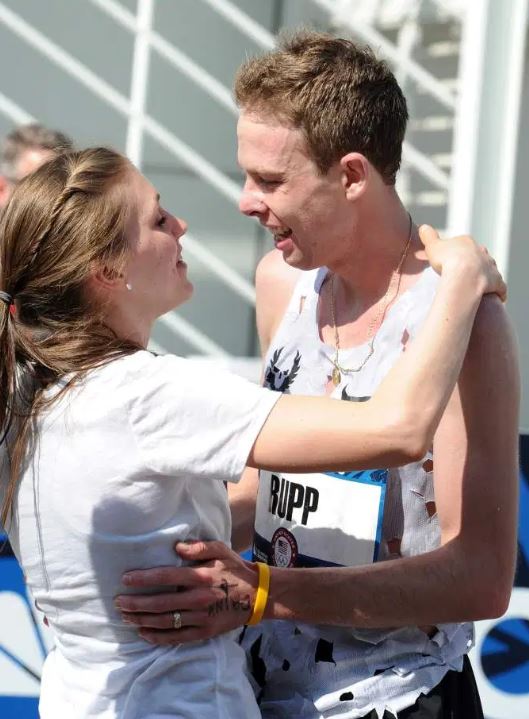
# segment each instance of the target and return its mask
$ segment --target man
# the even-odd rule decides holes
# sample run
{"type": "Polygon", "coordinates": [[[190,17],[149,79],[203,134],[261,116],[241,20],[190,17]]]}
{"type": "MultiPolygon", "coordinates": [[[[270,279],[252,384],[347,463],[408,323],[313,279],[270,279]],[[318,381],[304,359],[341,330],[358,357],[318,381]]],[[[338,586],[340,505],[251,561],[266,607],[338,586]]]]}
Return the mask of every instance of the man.
{"type": "MultiPolygon", "coordinates": [[[[479,310],[460,382],[440,423],[431,454],[399,470],[321,475],[261,474],[255,518],[254,555],[274,566],[265,618],[274,620],[246,629],[243,639],[264,717],[398,717],[470,719],[483,716],[467,655],[472,643],[472,620],[501,615],[507,607],[513,575],[516,525],[518,372],[512,335],[500,302],[487,298],[479,310]]],[[[285,41],[279,49],[244,64],[238,74],[234,91],[241,111],[238,127],[239,163],[247,176],[239,208],[271,230],[276,248],[261,261],[257,273],[257,322],[265,360],[264,383],[279,391],[324,394],[351,401],[365,401],[416,333],[432,300],[436,279],[425,263],[416,228],[394,190],[407,118],[406,102],[390,70],[370,52],[348,41],[305,32],[285,41]]],[[[188,591],[148,597],[120,597],[127,619],[142,626],[142,637],[163,644],[203,639],[241,624],[229,605],[247,597],[254,603],[256,581],[246,565],[223,546],[201,542],[177,547],[184,560],[206,562],[199,568],[164,568],[131,573],[126,579],[127,586],[182,585],[188,591]]],[[[233,495],[234,544],[242,547],[255,504],[256,480],[249,472],[233,495]]]]}
{"type": "Polygon", "coordinates": [[[15,185],[27,175],[34,171],[58,152],[74,148],[71,140],[61,132],[47,128],[39,124],[35,123],[17,127],[5,137],[0,150],[0,210],[6,205],[15,185]]]}

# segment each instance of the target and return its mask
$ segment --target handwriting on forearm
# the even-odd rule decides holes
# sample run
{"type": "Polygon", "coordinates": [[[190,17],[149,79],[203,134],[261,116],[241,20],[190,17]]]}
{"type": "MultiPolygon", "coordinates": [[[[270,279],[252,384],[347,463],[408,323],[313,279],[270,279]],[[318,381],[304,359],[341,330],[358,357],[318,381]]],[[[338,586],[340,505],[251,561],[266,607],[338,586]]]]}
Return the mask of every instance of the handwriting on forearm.
{"type": "Polygon", "coordinates": [[[230,611],[249,611],[251,606],[249,595],[241,599],[241,598],[236,599],[230,596],[230,590],[236,588],[238,584],[228,584],[227,580],[222,580],[220,584],[215,587],[221,590],[225,596],[208,605],[208,616],[215,616],[223,612],[230,611]]]}

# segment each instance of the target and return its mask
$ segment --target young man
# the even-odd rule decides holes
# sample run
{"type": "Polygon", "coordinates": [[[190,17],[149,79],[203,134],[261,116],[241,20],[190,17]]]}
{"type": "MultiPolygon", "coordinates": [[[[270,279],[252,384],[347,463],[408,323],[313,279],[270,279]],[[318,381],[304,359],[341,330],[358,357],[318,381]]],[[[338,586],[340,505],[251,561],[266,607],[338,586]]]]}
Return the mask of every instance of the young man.
{"type": "MultiPolygon", "coordinates": [[[[466,654],[472,645],[472,620],[502,615],[508,604],[514,568],[517,494],[518,372],[512,335],[500,301],[486,297],[479,311],[459,385],[440,423],[431,453],[400,470],[326,475],[282,475],[276,472],[261,472],[255,516],[254,556],[274,566],[265,618],[272,620],[246,630],[243,638],[264,717],[347,718],[386,716],[467,719],[483,716],[466,654]]],[[[235,90],[241,113],[238,125],[239,162],[247,176],[239,208],[271,230],[276,248],[261,261],[257,273],[257,321],[265,360],[264,383],[280,392],[330,395],[349,401],[366,401],[391,366],[412,340],[430,305],[437,279],[426,265],[415,225],[394,190],[407,118],[406,102],[390,70],[369,51],[348,41],[306,32],[288,40],[277,50],[246,63],[238,73],[235,90]]],[[[164,569],[133,573],[129,586],[184,585],[188,592],[162,594],[155,598],[120,598],[129,619],[143,626],[142,635],[155,642],[172,643],[199,639],[238,626],[236,612],[207,611],[225,592],[226,600],[255,595],[255,585],[242,561],[216,543],[177,547],[182,558],[208,562],[198,569],[164,569]]],[[[256,478],[249,472],[233,496],[235,544],[243,545],[255,502],[256,478]]]]}
{"type": "Polygon", "coordinates": [[[17,127],[6,136],[0,149],[0,211],[7,203],[15,185],[27,175],[34,171],[60,151],[72,149],[73,147],[71,140],[61,132],[34,123],[17,127]]]}

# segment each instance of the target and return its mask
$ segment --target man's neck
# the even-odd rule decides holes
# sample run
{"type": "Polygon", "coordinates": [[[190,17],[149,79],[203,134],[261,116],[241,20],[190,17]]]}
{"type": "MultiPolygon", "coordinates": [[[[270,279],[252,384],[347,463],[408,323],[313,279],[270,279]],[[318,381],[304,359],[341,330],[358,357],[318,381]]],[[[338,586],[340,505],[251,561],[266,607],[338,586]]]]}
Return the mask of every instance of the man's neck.
{"type": "Polygon", "coordinates": [[[341,256],[329,264],[329,269],[336,275],[344,300],[349,294],[363,304],[370,304],[385,294],[392,275],[398,267],[405,251],[411,231],[411,241],[401,269],[403,275],[418,273],[424,263],[416,259],[415,254],[422,247],[418,239],[417,230],[395,192],[389,192],[383,204],[365,209],[348,244],[341,256]]]}

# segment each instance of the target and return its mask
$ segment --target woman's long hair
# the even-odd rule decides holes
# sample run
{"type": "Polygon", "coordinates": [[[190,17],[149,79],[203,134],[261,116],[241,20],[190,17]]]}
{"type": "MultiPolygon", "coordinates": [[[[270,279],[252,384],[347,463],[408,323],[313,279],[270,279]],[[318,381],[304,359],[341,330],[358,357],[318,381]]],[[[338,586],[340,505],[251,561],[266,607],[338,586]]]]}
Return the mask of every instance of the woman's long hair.
{"type": "Polygon", "coordinates": [[[23,180],[16,188],[2,215],[0,223],[0,290],[14,298],[14,306],[0,300],[0,440],[7,443],[10,471],[0,517],[2,525],[8,519],[37,416],[43,407],[56,400],[89,370],[138,349],[137,345],[119,339],[104,323],[102,310],[87,296],[87,278],[95,265],[104,266],[113,272],[120,272],[128,250],[125,229],[129,208],[126,196],[126,185],[131,166],[126,158],[114,151],[104,148],[93,148],[59,155],[23,180]],[[59,379],[67,380],[61,392],[45,393],[59,379]]]}

